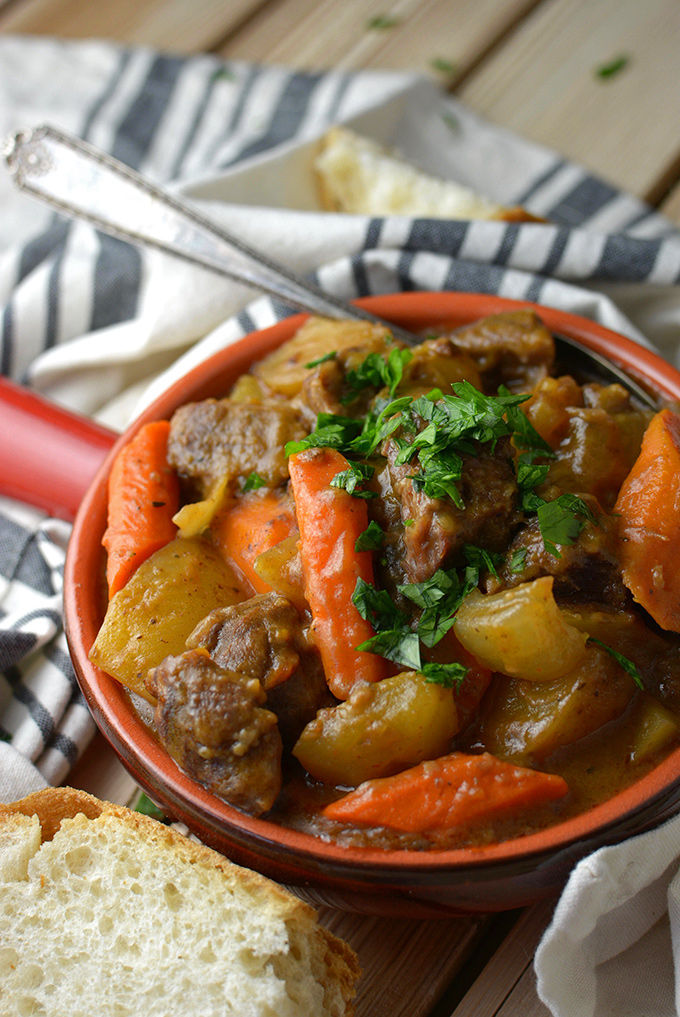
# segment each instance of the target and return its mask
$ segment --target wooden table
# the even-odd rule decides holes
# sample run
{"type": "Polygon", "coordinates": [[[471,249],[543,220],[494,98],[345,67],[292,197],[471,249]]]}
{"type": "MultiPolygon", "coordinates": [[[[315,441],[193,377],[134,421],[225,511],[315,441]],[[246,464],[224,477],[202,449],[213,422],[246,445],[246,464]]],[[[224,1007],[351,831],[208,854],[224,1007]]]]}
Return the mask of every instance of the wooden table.
{"type": "MultiPolygon", "coordinates": [[[[280,63],[304,69],[341,68],[410,69],[432,74],[484,117],[557,150],[649,202],[680,223],[680,50],[680,6],[673,0],[352,0],[0,0],[0,32],[104,38],[187,53],[209,51],[225,58],[280,63]],[[596,70],[624,56],[620,72],[602,77],[596,70]]],[[[385,919],[322,911],[321,920],[355,947],[364,968],[357,1009],[358,1017],[536,1017],[549,1013],[536,996],[532,968],[533,952],[555,904],[552,900],[522,912],[482,918],[423,921],[385,919]]],[[[126,804],[135,796],[136,787],[100,737],[96,738],[72,772],[70,782],[107,799],[126,804]]]]}

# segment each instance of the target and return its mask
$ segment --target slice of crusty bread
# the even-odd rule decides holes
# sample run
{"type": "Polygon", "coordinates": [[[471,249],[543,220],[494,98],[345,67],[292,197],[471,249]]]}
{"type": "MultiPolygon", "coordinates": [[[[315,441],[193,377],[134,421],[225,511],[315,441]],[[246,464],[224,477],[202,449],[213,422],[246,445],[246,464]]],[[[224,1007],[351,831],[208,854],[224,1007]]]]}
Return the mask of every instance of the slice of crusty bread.
{"type": "Polygon", "coordinates": [[[402,215],[462,219],[536,220],[534,216],[519,207],[504,207],[453,181],[440,179],[422,172],[384,147],[346,128],[335,126],[324,135],[314,164],[321,206],[326,210],[368,215],[402,215]]]}
{"type": "Polygon", "coordinates": [[[50,788],[8,805],[0,805],[0,1009],[3,1017],[38,1015],[49,1017],[223,1017],[339,1017],[350,1014],[359,967],[351,948],[318,925],[314,911],[275,884],[149,818],[75,790],[50,788]]]}

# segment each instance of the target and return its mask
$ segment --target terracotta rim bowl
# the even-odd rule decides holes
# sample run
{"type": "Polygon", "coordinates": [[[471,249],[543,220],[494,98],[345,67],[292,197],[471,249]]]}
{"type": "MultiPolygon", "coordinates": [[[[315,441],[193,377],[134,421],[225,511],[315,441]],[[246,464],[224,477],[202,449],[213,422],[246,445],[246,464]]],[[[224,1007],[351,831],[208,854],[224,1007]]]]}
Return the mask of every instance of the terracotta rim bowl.
{"type": "MultiPolygon", "coordinates": [[[[680,801],[680,747],[641,780],[600,806],[538,833],[489,846],[426,853],[338,847],[311,836],[244,815],[216,798],[182,773],[133,712],[121,686],[90,663],[87,656],[104,615],[101,539],[106,523],[106,483],[113,456],[147,420],[166,418],[183,402],[224,394],[237,377],[255,361],[290,337],[305,317],[297,315],[250,336],[219,352],[172,386],[121,436],[94,479],[77,515],[67,559],[65,581],[65,625],[78,679],[97,724],[141,787],[157,802],[209,844],[239,862],[295,887],[312,902],[365,912],[425,916],[481,912],[523,906],[561,889],[575,861],[596,848],[650,828],[670,816],[680,801]]],[[[447,293],[404,293],[358,301],[372,312],[415,332],[442,324],[454,327],[503,310],[532,306],[553,332],[562,332],[616,362],[663,399],[680,401],[680,373],[649,351],[627,339],[582,318],[544,307],[484,295],[447,293]]]]}

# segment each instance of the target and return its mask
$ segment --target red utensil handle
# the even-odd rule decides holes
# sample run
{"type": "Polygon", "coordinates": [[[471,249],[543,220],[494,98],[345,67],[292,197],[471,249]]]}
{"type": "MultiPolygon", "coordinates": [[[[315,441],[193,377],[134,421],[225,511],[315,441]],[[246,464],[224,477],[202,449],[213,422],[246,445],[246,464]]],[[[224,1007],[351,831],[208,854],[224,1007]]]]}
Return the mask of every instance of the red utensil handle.
{"type": "Polygon", "coordinates": [[[52,515],[69,521],[74,518],[81,501],[102,462],[118,437],[115,432],[84,417],[61,408],[27,389],[0,377],[0,494],[27,503],[52,515]]]}

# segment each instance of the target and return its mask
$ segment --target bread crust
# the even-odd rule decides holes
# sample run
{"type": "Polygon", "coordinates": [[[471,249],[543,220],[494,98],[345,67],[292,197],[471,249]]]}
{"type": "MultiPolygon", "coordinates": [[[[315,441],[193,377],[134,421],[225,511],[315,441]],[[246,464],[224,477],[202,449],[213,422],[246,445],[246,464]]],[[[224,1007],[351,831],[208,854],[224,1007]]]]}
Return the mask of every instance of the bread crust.
{"type": "Polygon", "coordinates": [[[42,842],[51,841],[64,821],[82,814],[89,820],[98,820],[105,829],[108,820],[122,821],[129,831],[130,838],[142,840],[148,854],[161,845],[166,849],[170,848],[179,862],[187,866],[201,866],[219,872],[224,881],[225,893],[237,886],[252,899],[252,905],[308,939],[317,967],[326,971],[319,981],[329,996],[341,996],[344,1006],[341,1011],[332,1011],[352,1017],[356,985],[361,973],[357,956],[349,945],[318,924],[318,915],[314,909],[269,879],[251,870],[236,865],[217,852],[146,816],[119,805],[101,800],[83,791],[68,787],[43,789],[13,803],[0,803],[0,831],[18,828],[17,815],[37,816],[40,823],[42,842]]]}

